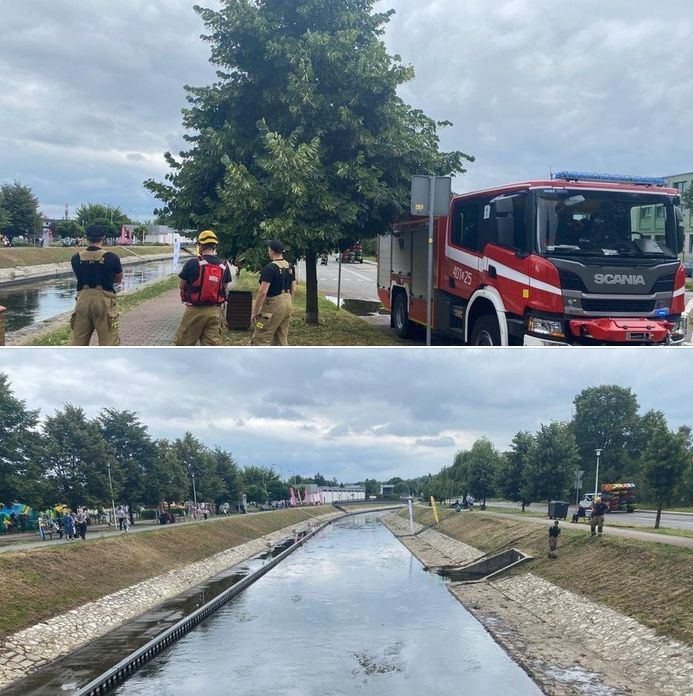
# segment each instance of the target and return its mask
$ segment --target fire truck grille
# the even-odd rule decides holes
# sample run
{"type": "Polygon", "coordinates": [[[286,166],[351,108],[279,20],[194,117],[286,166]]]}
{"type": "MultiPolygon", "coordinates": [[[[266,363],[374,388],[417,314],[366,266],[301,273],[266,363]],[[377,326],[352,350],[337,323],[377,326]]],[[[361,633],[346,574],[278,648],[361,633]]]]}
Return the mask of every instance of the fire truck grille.
{"type": "Polygon", "coordinates": [[[651,299],[594,299],[582,298],[582,307],[585,312],[631,313],[632,314],[649,314],[653,312],[655,308],[655,302],[651,299]]]}

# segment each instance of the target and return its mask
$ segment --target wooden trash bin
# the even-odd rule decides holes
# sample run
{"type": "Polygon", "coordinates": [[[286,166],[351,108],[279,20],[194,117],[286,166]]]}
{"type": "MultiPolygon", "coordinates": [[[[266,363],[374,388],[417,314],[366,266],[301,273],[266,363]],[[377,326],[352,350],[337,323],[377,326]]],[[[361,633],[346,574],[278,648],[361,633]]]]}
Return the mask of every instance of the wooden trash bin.
{"type": "Polygon", "coordinates": [[[253,295],[252,291],[232,291],[227,294],[226,313],[226,322],[229,329],[234,329],[247,330],[250,328],[252,311],[253,295]]]}

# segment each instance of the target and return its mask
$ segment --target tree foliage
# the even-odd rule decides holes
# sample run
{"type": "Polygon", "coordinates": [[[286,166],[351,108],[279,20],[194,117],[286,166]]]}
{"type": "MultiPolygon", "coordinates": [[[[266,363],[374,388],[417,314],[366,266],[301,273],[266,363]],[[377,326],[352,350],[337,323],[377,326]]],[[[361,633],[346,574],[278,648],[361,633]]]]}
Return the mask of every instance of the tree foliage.
{"type": "Polygon", "coordinates": [[[39,213],[39,203],[29,187],[22,185],[18,180],[11,183],[7,183],[0,186],[0,207],[4,213],[0,213],[0,232],[11,240],[17,236],[33,237],[39,233],[42,227],[41,217],[39,213]]]}
{"type": "Polygon", "coordinates": [[[528,504],[532,502],[532,496],[527,484],[525,473],[526,473],[529,454],[534,445],[534,437],[529,431],[519,431],[513,438],[510,450],[501,456],[496,473],[495,484],[497,493],[507,500],[521,503],[523,511],[528,504]]]}
{"type": "Polygon", "coordinates": [[[118,207],[104,204],[94,203],[87,203],[79,206],[76,211],[75,215],[77,223],[86,229],[89,225],[103,225],[109,230],[108,237],[114,238],[120,234],[121,226],[131,222],[127,215],[118,207]]]}
{"type": "Polygon", "coordinates": [[[210,86],[187,87],[189,106],[182,117],[190,147],[179,156],[165,155],[171,170],[163,183],[149,180],[144,184],[165,206],[156,212],[180,227],[212,227],[220,234],[226,251],[233,256],[265,238],[280,238],[307,261],[307,320],[317,323],[317,280],[314,273],[316,254],[335,247],[343,241],[372,237],[385,231],[392,220],[407,209],[411,174],[446,174],[463,173],[467,154],[439,150],[438,123],[402,101],[396,89],[413,78],[413,69],[387,53],[381,36],[392,12],[373,13],[374,0],[346,0],[317,3],[313,0],[270,0],[260,3],[230,0],[219,11],[194,7],[204,21],[218,80],[210,86]]]}

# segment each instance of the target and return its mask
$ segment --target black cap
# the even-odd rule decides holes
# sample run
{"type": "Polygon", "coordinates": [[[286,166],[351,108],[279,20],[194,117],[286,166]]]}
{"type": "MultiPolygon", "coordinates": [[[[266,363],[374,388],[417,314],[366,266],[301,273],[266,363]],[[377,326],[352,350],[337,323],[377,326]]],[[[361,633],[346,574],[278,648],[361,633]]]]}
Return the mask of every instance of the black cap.
{"type": "Polygon", "coordinates": [[[284,246],[282,242],[278,240],[268,240],[266,243],[269,248],[276,253],[284,253],[284,246]]]}

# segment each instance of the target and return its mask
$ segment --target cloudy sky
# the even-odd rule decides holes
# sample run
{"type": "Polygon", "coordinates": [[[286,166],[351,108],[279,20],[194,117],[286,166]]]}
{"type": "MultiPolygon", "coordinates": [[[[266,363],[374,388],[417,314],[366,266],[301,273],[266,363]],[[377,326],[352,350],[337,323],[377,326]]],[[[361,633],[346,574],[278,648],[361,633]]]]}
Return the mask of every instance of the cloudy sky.
{"type": "Polygon", "coordinates": [[[662,409],[672,428],[693,423],[693,391],[690,378],[690,352],[686,350],[620,349],[539,350],[417,349],[254,349],[14,349],[1,351],[0,370],[8,374],[15,394],[48,416],[67,401],[80,405],[93,417],[104,407],[138,411],[154,437],[176,438],[189,429],[210,446],[218,445],[232,452],[241,465],[274,465],[284,475],[319,473],[346,483],[369,477],[384,480],[394,476],[411,477],[436,472],[451,463],[456,450],[468,448],[478,437],[488,436],[500,450],[506,448],[517,430],[536,430],[542,422],[571,419],[573,397],[586,387],[613,384],[630,387],[637,395],[642,410],[662,409]]]}
{"type": "MultiPolygon", "coordinates": [[[[550,169],[588,169],[635,174],[662,175],[693,171],[690,135],[693,131],[693,6],[690,0],[670,0],[663,6],[648,0],[579,0],[569,3],[546,0],[383,0],[376,7],[397,10],[384,38],[389,49],[416,67],[416,79],[401,90],[405,100],[436,118],[455,122],[443,135],[443,147],[461,149],[477,158],[467,175],[454,182],[458,192],[547,174],[550,169]]],[[[176,152],[182,147],[180,110],[184,103],[183,84],[204,85],[214,78],[207,45],[198,38],[203,29],[190,0],[30,0],[23,2],[0,0],[0,181],[18,179],[33,188],[48,216],[62,215],[66,202],[72,211],[82,202],[96,201],[117,204],[133,217],[149,217],[156,203],[140,184],[148,177],[161,178],[167,170],[161,154],[168,149],[176,152]]],[[[206,6],[218,8],[217,0],[208,0],[206,6]]]]}

